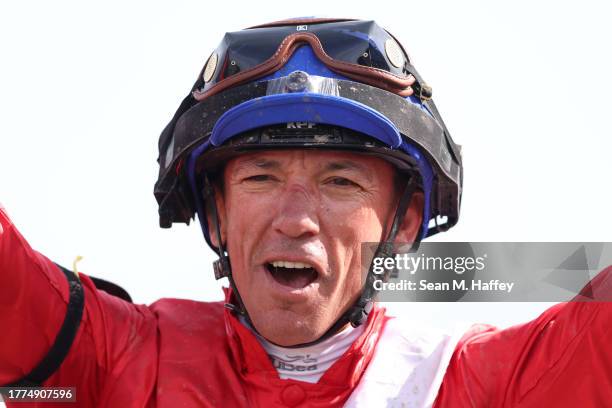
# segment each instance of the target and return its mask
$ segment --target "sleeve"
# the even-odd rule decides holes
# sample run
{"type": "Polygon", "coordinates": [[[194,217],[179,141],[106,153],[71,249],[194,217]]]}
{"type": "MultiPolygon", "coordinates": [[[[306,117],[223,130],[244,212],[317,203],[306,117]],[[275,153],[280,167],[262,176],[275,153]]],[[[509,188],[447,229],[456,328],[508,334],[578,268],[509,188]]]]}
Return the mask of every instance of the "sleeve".
{"type": "MultiPolygon", "coordinates": [[[[152,312],[145,306],[133,305],[98,290],[87,276],[80,274],[85,299],[82,320],[69,352],[58,370],[45,381],[44,386],[76,387],[77,406],[92,406],[121,401],[126,402],[135,398],[147,398],[154,388],[157,363],[157,335],[156,320],[152,312]],[[137,387],[141,393],[133,392],[137,387]]],[[[45,356],[54,342],[65,316],[69,299],[69,287],[66,277],[56,265],[45,257],[32,249],[19,233],[0,206],[0,327],[3,333],[0,337],[0,384],[8,384],[18,380],[29,373],[45,356]]]]}
{"type": "Polygon", "coordinates": [[[434,406],[439,407],[533,407],[549,406],[562,407],[606,407],[612,400],[612,267],[608,267],[597,275],[574,301],[555,305],[531,322],[502,330],[489,326],[474,326],[462,339],[456,348],[446,373],[434,406]]]}

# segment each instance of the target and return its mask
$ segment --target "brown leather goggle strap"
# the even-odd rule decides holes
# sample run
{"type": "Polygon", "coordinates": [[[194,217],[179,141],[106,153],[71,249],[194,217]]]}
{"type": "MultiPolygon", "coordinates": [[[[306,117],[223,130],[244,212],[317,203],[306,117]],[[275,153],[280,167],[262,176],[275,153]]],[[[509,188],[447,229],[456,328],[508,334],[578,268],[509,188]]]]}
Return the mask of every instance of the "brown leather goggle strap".
{"type": "Polygon", "coordinates": [[[288,60],[296,49],[303,43],[308,43],[312,48],[318,58],[333,71],[360,82],[383,89],[401,96],[410,96],[413,92],[411,86],[416,79],[411,75],[402,77],[380,69],[339,61],[332,58],[325,52],[319,39],[313,33],[296,33],[288,36],[282,41],[274,55],[264,62],[253,67],[224,79],[203,92],[197,90],[193,92],[193,96],[196,100],[201,101],[228,88],[268,75],[280,69],[288,60]]]}

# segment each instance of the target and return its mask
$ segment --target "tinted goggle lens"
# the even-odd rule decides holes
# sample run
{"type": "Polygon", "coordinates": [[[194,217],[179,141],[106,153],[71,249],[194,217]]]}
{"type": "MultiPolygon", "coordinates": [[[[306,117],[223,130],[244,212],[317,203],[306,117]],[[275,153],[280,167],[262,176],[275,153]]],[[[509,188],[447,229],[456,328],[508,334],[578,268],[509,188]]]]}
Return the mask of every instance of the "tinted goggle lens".
{"type": "Polygon", "coordinates": [[[372,21],[346,21],[334,23],[316,24],[301,26],[297,24],[289,26],[249,29],[226,34],[222,42],[209,59],[203,75],[205,83],[203,89],[207,89],[226,78],[254,67],[272,58],[284,39],[291,34],[302,31],[314,34],[320,41],[324,50],[332,59],[358,65],[377,68],[403,77],[410,73],[406,70],[406,65],[409,61],[407,56],[401,47],[392,36],[372,21]]]}

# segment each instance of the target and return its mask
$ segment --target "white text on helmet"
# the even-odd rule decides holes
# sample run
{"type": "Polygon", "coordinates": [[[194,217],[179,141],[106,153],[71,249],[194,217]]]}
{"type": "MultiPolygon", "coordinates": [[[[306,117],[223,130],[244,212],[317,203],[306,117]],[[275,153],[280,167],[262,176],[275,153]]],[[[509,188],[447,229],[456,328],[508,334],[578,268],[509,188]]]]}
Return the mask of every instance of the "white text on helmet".
{"type": "Polygon", "coordinates": [[[308,122],[288,122],[287,124],[287,128],[290,129],[303,129],[308,128],[308,129],[312,128],[316,126],[316,123],[308,122]]]}

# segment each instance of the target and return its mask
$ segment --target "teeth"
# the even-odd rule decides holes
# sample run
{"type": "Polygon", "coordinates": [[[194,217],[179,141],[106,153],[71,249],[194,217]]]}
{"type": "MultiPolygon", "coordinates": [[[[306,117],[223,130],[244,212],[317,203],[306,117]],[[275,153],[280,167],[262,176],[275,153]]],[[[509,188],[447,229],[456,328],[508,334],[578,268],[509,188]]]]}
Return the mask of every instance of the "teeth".
{"type": "Polygon", "coordinates": [[[278,261],[274,261],[270,263],[275,267],[291,268],[296,269],[300,269],[313,268],[313,266],[309,264],[305,263],[298,262],[278,261]]]}

